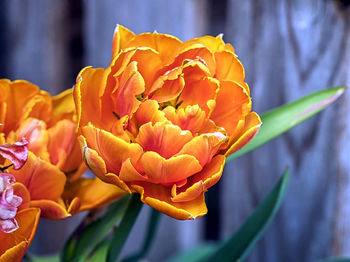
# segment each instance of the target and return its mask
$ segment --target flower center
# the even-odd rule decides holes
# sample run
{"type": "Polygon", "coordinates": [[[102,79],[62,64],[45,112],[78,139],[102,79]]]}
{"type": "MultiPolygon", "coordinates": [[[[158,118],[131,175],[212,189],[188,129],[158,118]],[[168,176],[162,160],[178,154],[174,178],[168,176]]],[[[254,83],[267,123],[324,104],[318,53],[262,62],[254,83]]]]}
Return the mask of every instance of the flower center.
{"type": "Polygon", "coordinates": [[[15,218],[18,208],[22,202],[22,198],[14,194],[13,186],[15,182],[15,179],[13,175],[8,173],[0,173],[0,231],[6,233],[10,233],[18,229],[18,224],[15,218]]]}

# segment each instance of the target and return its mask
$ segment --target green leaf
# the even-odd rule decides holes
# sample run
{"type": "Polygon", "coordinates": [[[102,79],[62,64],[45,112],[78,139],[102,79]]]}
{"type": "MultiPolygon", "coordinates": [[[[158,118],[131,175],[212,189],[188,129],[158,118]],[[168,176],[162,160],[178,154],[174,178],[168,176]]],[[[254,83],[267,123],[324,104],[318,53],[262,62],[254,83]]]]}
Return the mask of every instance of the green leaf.
{"type": "Polygon", "coordinates": [[[131,196],[127,195],[115,202],[109,206],[105,214],[100,218],[86,225],[84,221],[72,234],[69,238],[64,247],[61,253],[61,261],[85,261],[89,254],[103,239],[113,226],[117,223],[124,213],[128,203],[131,196]]]}
{"type": "Polygon", "coordinates": [[[59,262],[59,256],[57,255],[55,256],[33,256],[31,261],[36,262],[59,262]]]}
{"type": "MultiPolygon", "coordinates": [[[[213,244],[202,244],[193,248],[180,253],[181,254],[177,254],[173,257],[166,261],[169,262],[184,262],[182,261],[191,262],[195,262],[202,261],[207,257],[213,253],[217,247],[217,245],[213,244]]],[[[215,261],[217,260],[212,260],[215,261]]]]}
{"type": "Polygon", "coordinates": [[[106,239],[98,245],[92,254],[88,261],[91,262],[97,262],[106,261],[107,257],[108,249],[111,241],[106,239]]]}
{"type": "Polygon", "coordinates": [[[252,248],[262,236],[278,210],[282,201],[289,179],[289,173],[287,169],[279,181],[265,198],[259,205],[245,222],[233,236],[219,246],[214,253],[210,255],[206,261],[221,261],[219,262],[243,261],[246,257],[252,248]]]}
{"type": "Polygon", "coordinates": [[[350,262],[350,258],[327,258],[329,259],[320,260],[317,262],[350,262]]]}
{"type": "Polygon", "coordinates": [[[119,226],[115,231],[113,235],[110,243],[106,262],[114,262],[118,261],[119,256],[122,249],[136,220],[139,213],[142,207],[142,203],[139,195],[134,193],[131,197],[126,211],[119,226]]]}
{"type": "Polygon", "coordinates": [[[285,132],[324,109],[335,101],[340,96],[344,93],[345,89],[344,87],[339,87],[335,88],[332,88],[319,91],[293,102],[274,109],[266,113],[261,116],[262,123],[263,123],[258,134],[254,137],[252,141],[240,150],[228,157],[226,161],[230,161],[253,150],[285,132]]]}
{"type": "Polygon", "coordinates": [[[139,261],[147,255],[150,248],[154,240],[159,224],[161,213],[158,211],[152,208],[151,210],[151,214],[148,223],[147,232],[141,250],[137,253],[126,258],[121,261],[125,262],[135,262],[139,261]]]}

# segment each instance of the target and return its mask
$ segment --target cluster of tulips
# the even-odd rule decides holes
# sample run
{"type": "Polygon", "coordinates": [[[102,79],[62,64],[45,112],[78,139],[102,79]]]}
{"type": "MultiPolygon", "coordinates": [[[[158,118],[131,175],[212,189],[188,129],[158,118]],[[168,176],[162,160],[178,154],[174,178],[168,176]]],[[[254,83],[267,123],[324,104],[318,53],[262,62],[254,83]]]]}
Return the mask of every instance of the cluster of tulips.
{"type": "Polygon", "coordinates": [[[145,33],[137,35],[122,26],[116,26],[112,46],[112,59],[107,69],[87,67],[78,74],[75,86],[54,97],[29,82],[22,80],[10,81],[6,79],[0,80],[0,153],[1,157],[0,192],[0,261],[21,261],[34,236],[40,217],[52,219],[63,219],[84,211],[104,207],[128,194],[136,195],[138,199],[164,214],[182,220],[198,218],[206,214],[205,192],[220,180],[227,157],[242,148],[252,140],[262,125],[259,115],[253,112],[249,88],[244,79],[244,70],[231,45],[224,42],[221,35],[217,37],[206,36],[183,42],[170,35],[156,33],[145,33]],[[83,176],[88,167],[97,177],[83,176]]]}

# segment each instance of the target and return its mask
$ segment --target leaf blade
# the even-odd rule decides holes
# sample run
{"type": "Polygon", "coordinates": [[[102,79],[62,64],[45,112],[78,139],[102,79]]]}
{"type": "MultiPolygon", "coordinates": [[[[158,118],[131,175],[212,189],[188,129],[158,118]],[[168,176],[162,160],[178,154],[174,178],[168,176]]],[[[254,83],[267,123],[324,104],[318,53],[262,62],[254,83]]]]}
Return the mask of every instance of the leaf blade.
{"type": "Polygon", "coordinates": [[[127,195],[110,205],[106,213],[100,218],[92,222],[84,227],[83,231],[78,227],[76,231],[72,233],[65,245],[61,253],[61,261],[85,261],[91,251],[102,241],[105,236],[122,216],[124,213],[128,202],[130,197],[127,195]]]}
{"type": "Polygon", "coordinates": [[[279,208],[286,190],[289,179],[289,173],[287,169],[279,181],[249,217],[245,222],[231,238],[221,244],[216,250],[206,261],[217,261],[226,262],[233,261],[241,261],[245,259],[249,252],[261,237],[277,212],[279,208]]]}
{"type": "Polygon", "coordinates": [[[240,150],[229,156],[226,161],[230,161],[251,151],[258,147],[259,147],[276,137],[284,133],[327,107],[339,98],[345,92],[345,87],[335,87],[316,92],[290,103],[276,108],[265,113],[261,117],[262,123],[263,123],[258,134],[254,137],[252,141],[240,150]]]}

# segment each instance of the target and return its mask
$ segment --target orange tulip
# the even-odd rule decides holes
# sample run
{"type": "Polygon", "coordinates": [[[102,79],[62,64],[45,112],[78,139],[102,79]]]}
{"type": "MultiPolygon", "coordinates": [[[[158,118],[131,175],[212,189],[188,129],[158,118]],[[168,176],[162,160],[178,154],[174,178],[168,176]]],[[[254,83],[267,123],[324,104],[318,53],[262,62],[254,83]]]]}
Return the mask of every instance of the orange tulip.
{"type": "Polygon", "coordinates": [[[83,173],[87,170],[83,162],[76,136],[76,113],[72,94],[72,90],[68,90],[54,97],[27,81],[19,80],[12,82],[3,78],[0,82],[0,123],[4,123],[0,127],[2,139],[8,143],[13,143],[23,138],[27,139],[29,152],[28,161],[22,169],[11,172],[19,183],[23,185],[23,190],[27,190],[30,197],[30,206],[41,208],[41,216],[52,219],[61,219],[81,211],[101,206],[118,198],[123,192],[110,185],[101,182],[95,178],[82,178],[83,173]],[[84,193],[80,192],[84,188],[84,193]]]}
{"type": "Polygon", "coordinates": [[[219,180],[222,174],[226,156],[238,150],[248,143],[258,131],[261,125],[260,117],[251,110],[251,103],[249,87],[244,81],[244,70],[231,45],[223,42],[221,34],[217,37],[206,36],[183,42],[172,36],[154,32],[137,35],[122,26],[117,26],[113,40],[113,56],[110,66],[105,69],[87,67],[80,72],[74,90],[74,95],[78,116],[79,140],[86,164],[101,180],[116,185],[129,193],[135,192],[140,193],[143,202],[164,213],[177,219],[194,219],[203,216],[207,211],[204,199],[204,193],[219,180]]]}
{"type": "MultiPolygon", "coordinates": [[[[22,188],[17,184],[14,176],[10,173],[0,173],[0,257],[0,262],[11,262],[20,261],[34,236],[38,222],[40,213],[40,209],[36,208],[28,208],[28,196],[25,191],[21,191],[22,188]]],[[[0,144],[0,154],[1,162],[4,163],[5,159],[10,160],[15,170],[22,168],[26,161],[28,152],[27,147],[27,142],[23,138],[22,141],[12,144],[0,144]]],[[[7,165],[1,169],[2,172],[9,167],[7,165]]]]}
{"type": "MultiPolygon", "coordinates": [[[[9,167],[4,178],[9,181],[8,197],[12,197],[14,204],[9,210],[18,210],[17,216],[13,217],[14,211],[10,214],[12,219],[8,219],[2,224],[9,228],[6,233],[0,232],[1,243],[0,254],[0,261],[20,261],[35,234],[39,216],[52,219],[62,219],[81,211],[98,207],[108,203],[123,195],[124,191],[103,182],[96,178],[83,178],[86,167],[83,162],[76,136],[76,116],[72,90],[68,90],[53,98],[46,92],[41,90],[36,86],[26,81],[19,80],[12,82],[3,78],[0,82],[0,144],[8,143],[0,147],[0,156],[13,161],[13,167],[9,167]],[[20,147],[24,142],[27,146],[29,153],[20,147]],[[14,200],[21,199],[20,203],[14,200]],[[25,165],[23,160],[25,154],[25,165]]],[[[5,160],[0,157],[0,165],[9,166],[5,160]]],[[[1,220],[1,200],[0,202],[0,218],[1,220]]],[[[0,230],[2,225],[0,220],[0,230]]]]}

